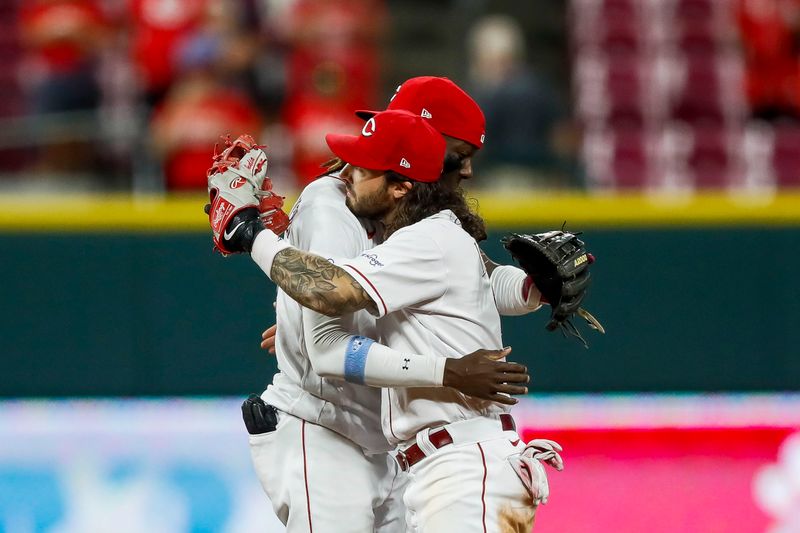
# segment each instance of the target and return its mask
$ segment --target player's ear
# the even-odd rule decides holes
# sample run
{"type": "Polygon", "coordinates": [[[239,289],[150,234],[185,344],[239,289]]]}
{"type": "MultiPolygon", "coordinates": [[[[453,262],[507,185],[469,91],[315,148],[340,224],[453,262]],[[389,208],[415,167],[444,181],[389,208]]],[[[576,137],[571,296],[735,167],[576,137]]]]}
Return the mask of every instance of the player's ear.
{"type": "Polygon", "coordinates": [[[412,182],[408,181],[397,181],[391,180],[388,185],[389,191],[393,198],[397,200],[403,197],[411,190],[413,186],[412,182]]]}

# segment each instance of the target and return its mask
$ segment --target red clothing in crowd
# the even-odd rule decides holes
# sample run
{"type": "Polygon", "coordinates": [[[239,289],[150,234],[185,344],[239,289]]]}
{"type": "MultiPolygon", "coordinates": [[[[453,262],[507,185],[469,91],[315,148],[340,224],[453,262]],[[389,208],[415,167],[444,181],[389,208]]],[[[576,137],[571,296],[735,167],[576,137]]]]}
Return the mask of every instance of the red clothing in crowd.
{"type": "Polygon", "coordinates": [[[319,95],[317,75],[320,70],[333,70],[332,65],[340,72],[342,86],[339,91],[342,105],[353,108],[373,105],[378,85],[379,65],[377,42],[383,19],[382,2],[371,0],[299,0],[291,11],[287,25],[290,29],[293,47],[289,60],[289,77],[287,91],[292,96],[319,95]]]}
{"type": "Polygon", "coordinates": [[[183,39],[200,26],[204,19],[209,6],[209,0],[130,0],[132,20],[132,54],[134,63],[138,66],[147,91],[161,91],[170,85],[175,75],[175,54],[183,39]]]}
{"type": "Polygon", "coordinates": [[[737,15],[746,61],[746,91],[751,105],[754,109],[765,108],[793,109],[800,113],[800,65],[796,39],[796,33],[800,27],[800,0],[739,0],[737,15]]]}
{"type": "Polygon", "coordinates": [[[242,133],[248,133],[257,136],[261,128],[260,116],[251,101],[243,95],[235,91],[222,88],[215,88],[203,94],[185,98],[180,97],[170,98],[156,114],[154,121],[154,129],[157,139],[168,146],[168,151],[165,155],[165,173],[168,190],[204,189],[207,185],[206,172],[210,165],[214,143],[219,141],[220,135],[228,133],[235,137],[242,133]]]}
{"type": "Polygon", "coordinates": [[[96,1],[92,0],[26,0],[20,8],[20,29],[28,48],[33,54],[33,60],[50,72],[66,72],[71,71],[83,65],[92,52],[90,40],[106,27],[106,20],[96,1]]]}
{"type": "Polygon", "coordinates": [[[353,108],[340,105],[331,105],[331,102],[323,98],[312,98],[308,97],[294,102],[286,111],[284,116],[287,126],[292,130],[294,137],[294,147],[293,170],[300,186],[306,185],[317,176],[323,172],[321,165],[333,157],[325,141],[325,135],[329,133],[338,133],[355,134],[363,127],[363,122],[354,115],[353,108]]]}
{"type": "Polygon", "coordinates": [[[294,136],[294,168],[299,184],[303,185],[321,172],[320,164],[333,157],[324,141],[324,135],[331,132],[356,133],[362,124],[352,113],[357,109],[371,109],[376,105],[379,69],[377,40],[381,31],[384,3],[380,0],[299,0],[293,7],[286,25],[286,32],[292,46],[288,61],[289,75],[284,113],[284,119],[294,136]]]}

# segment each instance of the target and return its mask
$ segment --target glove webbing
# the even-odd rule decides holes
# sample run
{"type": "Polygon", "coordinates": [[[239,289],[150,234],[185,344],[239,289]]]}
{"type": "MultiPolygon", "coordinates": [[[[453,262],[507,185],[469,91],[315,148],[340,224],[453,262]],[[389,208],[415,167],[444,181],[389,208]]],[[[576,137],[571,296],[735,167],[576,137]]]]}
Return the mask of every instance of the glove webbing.
{"type": "Polygon", "coordinates": [[[589,347],[587,342],[570,318],[567,318],[561,321],[551,321],[547,329],[552,330],[558,328],[564,337],[568,338],[571,336],[577,338],[587,350],[589,347]]]}

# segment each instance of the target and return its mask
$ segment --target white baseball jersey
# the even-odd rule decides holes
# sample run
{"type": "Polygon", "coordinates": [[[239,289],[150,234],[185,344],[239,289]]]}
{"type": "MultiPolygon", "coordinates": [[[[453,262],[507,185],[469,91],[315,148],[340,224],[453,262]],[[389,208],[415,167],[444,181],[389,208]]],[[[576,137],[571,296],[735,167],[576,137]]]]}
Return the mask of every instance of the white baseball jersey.
{"type": "MultiPolygon", "coordinates": [[[[279,371],[261,398],[268,403],[287,413],[337,432],[372,453],[386,451],[389,447],[380,430],[380,389],[346,383],[342,380],[321,378],[314,372],[307,354],[302,313],[309,313],[282,291],[278,289],[276,353],[279,371]]],[[[294,247],[328,257],[357,256],[366,249],[372,247],[379,227],[368,221],[356,218],[345,204],[345,186],[337,177],[328,176],[318,179],[306,187],[293,208],[287,238],[294,247]]],[[[367,312],[361,311],[343,319],[343,328],[367,337],[377,338],[375,319],[367,312]]]]}
{"type": "MultiPolygon", "coordinates": [[[[460,357],[479,349],[502,349],[501,325],[490,282],[476,241],[461,228],[459,220],[451,211],[446,210],[396,232],[384,243],[348,260],[337,261],[369,294],[377,306],[379,316],[378,325],[381,341],[394,349],[411,353],[425,353],[448,357],[460,357]]],[[[395,388],[384,390],[383,432],[393,445],[413,438],[421,429],[482,416],[495,417],[509,409],[497,403],[469,398],[450,388],[395,388]]],[[[407,364],[414,365],[413,357],[407,364]]]]}

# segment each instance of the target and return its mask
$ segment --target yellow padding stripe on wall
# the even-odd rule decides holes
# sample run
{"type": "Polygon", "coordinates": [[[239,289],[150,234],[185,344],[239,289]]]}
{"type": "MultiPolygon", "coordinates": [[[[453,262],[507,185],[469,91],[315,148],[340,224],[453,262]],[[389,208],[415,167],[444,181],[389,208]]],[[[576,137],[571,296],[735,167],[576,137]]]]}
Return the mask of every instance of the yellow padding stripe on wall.
{"type": "MultiPolygon", "coordinates": [[[[800,191],[772,196],[736,196],[725,194],[708,194],[680,197],[635,195],[591,196],[583,194],[541,194],[529,193],[515,194],[475,193],[480,212],[492,228],[532,227],[552,228],[566,221],[571,228],[582,229],[599,226],[614,227],[775,225],[800,225],[800,191]]],[[[27,232],[31,231],[50,232],[78,231],[105,232],[133,231],[138,232],[179,232],[208,231],[207,219],[202,210],[205,196],[175,196],[166,198],[151,196],[82,196],[68,195],[42,198],[31,196],[5,196],[0,199],[0,231],[27,232]]]]}

